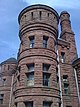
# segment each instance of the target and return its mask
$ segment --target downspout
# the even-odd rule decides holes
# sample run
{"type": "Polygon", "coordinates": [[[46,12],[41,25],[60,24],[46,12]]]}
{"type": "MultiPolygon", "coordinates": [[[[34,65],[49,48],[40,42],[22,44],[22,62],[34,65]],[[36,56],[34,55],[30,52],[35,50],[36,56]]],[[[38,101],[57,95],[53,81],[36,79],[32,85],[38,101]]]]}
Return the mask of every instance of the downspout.
{"type": "Polygon", "coordinates": [[[11,107],[11,101],[12,103],[11,99],[12,101],[12,95],[13,85],[14,73],[12,76],[11,86],[10,95],[9,107],[11,107]]]}
{"type": "Polygon", "coordinates": [[[77,76],[76,69],[74,67],[74,71],[76,83],[77,91],[79,103],[79,107],[80,105],[80,98],[79,89],[77,76]]]}
{"type": "MultiPolygon", "coordinates": [[[[60,64],[58,62],[58,68],[59,80],[60,91],[61,101],[61,107],[63,107],[63,101],[62,94],[62,90],[61,79],[60,66],[60,64]]],[[[58,50],[58,46],[57,48],[57,61],[59,62],[59,57],[58,50]]]]}

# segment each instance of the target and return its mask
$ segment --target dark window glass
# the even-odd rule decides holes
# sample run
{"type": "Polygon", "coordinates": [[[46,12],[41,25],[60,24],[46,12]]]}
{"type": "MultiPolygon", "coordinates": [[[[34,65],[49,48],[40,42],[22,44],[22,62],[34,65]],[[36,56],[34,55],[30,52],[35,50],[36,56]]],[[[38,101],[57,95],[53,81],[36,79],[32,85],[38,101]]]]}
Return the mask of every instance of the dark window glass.
{"type": "Polygon", "coordinates": [[[43,86],[49,86],[50,84],[50,74],[46,73],[43,73],[43,86]]]}
{"type": "Polygon", "coordinates": [[[47,48],[47,45],[48,37],[44,36],[43,37],[43,48],[47,48]]]}
{"type": "Polygon", "coordinates": [[[34,36],[30,36],[32,37],[29,37],[30,41],[30,48],[34,48],[34,36]]]}
{"type": "Polygon", "coordinates": [[[8,69],[9,71],[9,67],[10,67],[8,64],[8,69]]]}
{"type": "Polygon", "coordinates": [[[51,102],[43,102],[43,107],[51,107],[51,102]]]}
{"type": "Polygon", "coordinates": [[[19,66],[18,71],[19,69],[19,74],[21,70],[21,66],[19,66]]]}
{"type": "Polygon", "coordinates": [[[27,65],[29,73],[30,72],[34,72],[34,64],[32,63],[33,64],[29,64],[27,65]]]}
{"type": "Polygon", "coordinates": [[[34,64],[28,64],[27,67],[28,67],[27,80],[27,85],[30,86],[34,85],[34,64]]]}
{"type": "Polygon", "coordinates": [[[65,53],[63,52],[61,52],[61,62],[64,63],[65,61],[65,53]]]}
{"type": "Polygon", "coordinates": [[[4,94],[0,94],[0,105],[4,103],[3,102],[4,94]]]}
{"type": "Polygon", "coordinates": [[[67,82],[68,80],[68,75],[63,75],[63,82],[67,82]]]}
{"type": "Polygon", "coordinates": [[[59,103],[59,107],[61,107],[61,103],[59,103]]]}
{"type": "Polygon", "coordinates": [[[33,102],[31,101],[29,102],[25,102],[25,107],[33,107],[33,102]]]}
{"type": "Polygon", "coordinates": [[[4,77],[3,81],[3,85],[7,84],[6,83],[6,79],[4,77]]]}
{"type": "Polygon", "coordinates": [[[68,94],[68,90],[69,84],[68,83],[64,83],[64,93],[67,94],[68,94]]]}
{"type": "Polygon", "coordinates": [[[17,103],[15,103],[15,107],[17,107],[17,103]]]}
{"type": "Polygon", "coordinates": [[[33,20],[33,12],[31,12],[31,20],[33,20]]]}
{"type": "Polygon", "coordinates": [[[44,72],[49,70],[50,64],[43,64],[43,70],[44,72]]]}
{"type": "Polygon", "coordinates": [[[41,19],[42,12],[40,11],[39,15],[40,13],[40,21],[41,19]]]}

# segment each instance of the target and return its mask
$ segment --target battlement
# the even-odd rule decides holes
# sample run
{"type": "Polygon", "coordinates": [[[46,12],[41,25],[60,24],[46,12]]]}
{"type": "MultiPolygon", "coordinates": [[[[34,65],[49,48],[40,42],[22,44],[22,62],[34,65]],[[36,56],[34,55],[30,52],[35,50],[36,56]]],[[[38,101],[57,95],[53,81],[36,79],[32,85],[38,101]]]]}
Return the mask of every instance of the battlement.
{"type": "Polygon", "coordinates": [[[42,5],[38,4],[40,5],[33,5],[26,8],[22,10],[20,14],[19,15],[18,20],[20,27],[20,36],[22,32],[23,34],[25,30],[27,32],[35,29],[37,29],[35,30],[42,28],[46,30],[48,29],[51,31],[49,32],[54,31],[52,33],[57,32],[55,33],[57,36],[58,26],[59,20],[59,16],[57,12],[55,10],[48,6],[42,5]]]}
{"type": "MultiPolygon", "coordinates": [[[[33,20],[35,17],[39,17],[40,18],[40,15],[43,17],[45,17],[48,18],[49,17],[49,14],[51,16],[51,13],[53,13],[55,17],[55,15],[58,22],[59,22],[59,16],[58,13],[53,8],[50,7],[45,5],[37,4],[37,5],[32,5],[25,8],[20,13],[18,18],[18,21],[20,25],[20,21],[22,16],[24,17],[27,17],[27,14],[29,16],[30,15],[31,17],[30,19],[32,19],[32,17],[34,16],[33,20]],[[41,14],[41,13],[44,13],[44,14],[41,14]],[[28,13],[29,12],[29,14],[28,13]],[[46,13],[46,12],[48,12],[46,13]],[[40,13],[40,14],[39,13],[40,13]],[[36,15],[36,16],[35,16],[36,15]]],[[[55,18],[53,17],[53,18],[55,18]]],[[[27,19],[27,18],[26,19],[27,19]]]]}

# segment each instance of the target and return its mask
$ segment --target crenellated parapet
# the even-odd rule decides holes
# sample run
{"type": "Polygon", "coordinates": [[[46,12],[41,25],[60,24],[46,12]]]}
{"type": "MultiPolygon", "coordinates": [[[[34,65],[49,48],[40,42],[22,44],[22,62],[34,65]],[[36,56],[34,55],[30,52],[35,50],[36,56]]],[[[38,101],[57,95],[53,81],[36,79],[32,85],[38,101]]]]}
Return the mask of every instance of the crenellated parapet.
{"type": "Polygon", "coordinates": [[[51,33],[55,34],[56,39],[58,35],[58,28],[59,18],[58,14],[55,10],[48,6],[44,5],[33,5],[28,7],[24,9],[23,9],[19,15],[18,20],[20,27],[20,37],[26,33],[27,32],[35,30],[39,30],[39,29],[51,32],[51,33]]]}

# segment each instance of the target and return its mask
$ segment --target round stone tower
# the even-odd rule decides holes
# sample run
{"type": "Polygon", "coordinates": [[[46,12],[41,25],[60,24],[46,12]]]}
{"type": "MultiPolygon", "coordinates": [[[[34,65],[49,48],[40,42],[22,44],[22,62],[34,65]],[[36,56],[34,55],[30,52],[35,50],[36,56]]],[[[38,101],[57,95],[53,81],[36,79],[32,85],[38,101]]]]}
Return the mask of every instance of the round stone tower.
{"type": "Polygon", "coordinates": [[[71,31],[71,27],[70,16],[68,12],[67,11],[63,11],[62,13],[61,11],[60,18],[61,31],[71,31]]]}
{"type": "Polygon", "coordinates": [[[52,8],[48,6],[38,4],[40,5],[33,5],[23,9],[19,15],[18,19],[20,28],[19,31],[19,36],[21,41],[18,56],[18,68],[17,72],[18,72],[16,76],[17,80],[17,85],[15,91],[15,105],[18,107],[59,107],[60,105],[59,87],[58,83],[57,66],[56,53],[55,46],[58,35],[58,27],[59,17],[57,12],[52,8]]]}
{"type": "Polygon", "coordinates": [[[70,14],[66,11],[62,11],[60,15],[60,19],[61,31],[60,38],[64,39],[65,40],[69,39],[68,38],[66,35],[66,33],[71,34],[73,34],[74,36],[74,34],[71,27],[70,14]]]}

